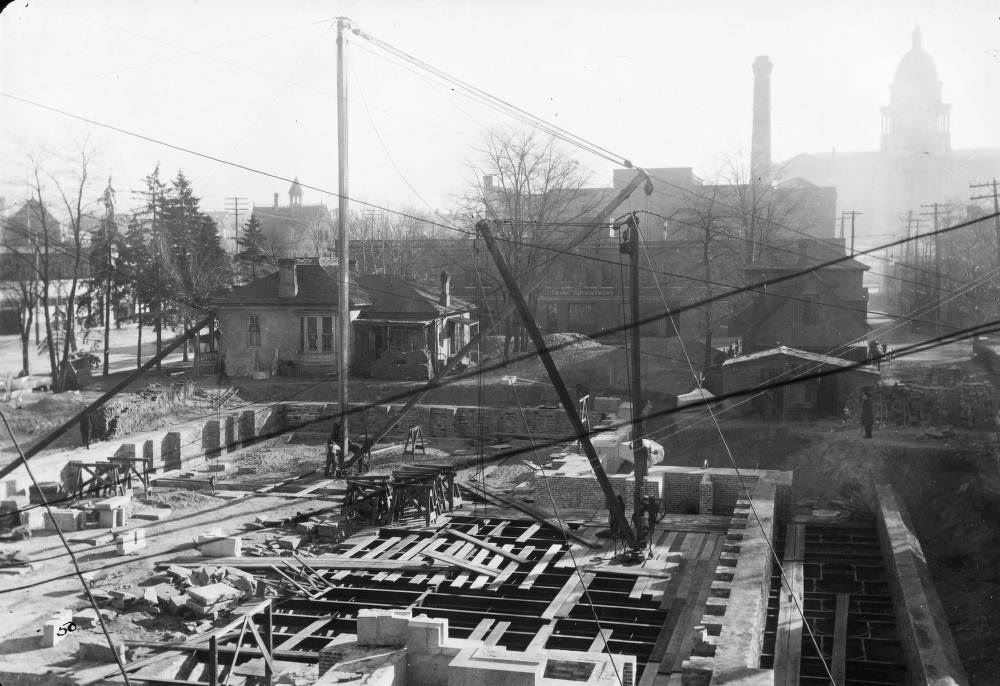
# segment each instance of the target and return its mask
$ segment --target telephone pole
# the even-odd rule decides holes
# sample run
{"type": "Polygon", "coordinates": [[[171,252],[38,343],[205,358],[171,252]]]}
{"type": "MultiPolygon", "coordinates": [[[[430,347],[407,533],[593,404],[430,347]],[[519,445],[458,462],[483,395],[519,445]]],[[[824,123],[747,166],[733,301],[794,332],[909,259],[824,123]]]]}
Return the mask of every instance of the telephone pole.
{"type": "Polygon", "coordinates": [[[345,75],[345,46],[347,38],[344,30],[349,28],[349,20],[344,17],[337,17],[337,141],[338,163],[338,255],[340,282],[338,291],[338,377],[340,408],[341,440],[341,454],[346,461],[349,454],[348,407],[348,351],[350,331],[349,286],[348,203],[348,120],[347,83],[345,75]]]}
{"type": "Polygon", "coordinates": [[[845,236],[845,212],[842,210],[840,218],[840,237],[842,240],[845,236]]]}
{"type": "Polygon", "coordinates": [[[933,209],[932,211],[923,213],[924,215],[933,216],[934,237],[935,277],[935,310],[936,332],[939,337],[942,331],[941,314],[941,247],[939,229],[939,218],[942,211],[949,208],[947,204],[935,202],[929,205],[921,205],[921,207],[933,209]]]}
{"type": "Polygon", "coordinates": [[[855,254],[855,218],[863,213],[852,210],[850,211],[846,211],[842,213],[842,222],[843,220],[843,215],[849,215],[851,218],[851,229],[850,252],[852,256],[855,254]]]}
{"type": "Polygon", "coordinates": [[[249,209],[247,205],[248,198],[235,196],[225,198],[226,203],[225,210],[234,213],[234,223],[235,227],[234,240],[234,252],[239,253],[238,239],[239,231],[239,217],[241,212],[245,212],[249,209]]]}
{"type": "Polygon", "coordinates": [[[979,184],[970,184],[970,189],[987,188],[992,188],[992,193],[985,195],[971,196],[972,200],[992,199],[994,207],[994,225],[997,243],[996,266],[1000,269],[1000,193],[998,193],[998,181],[995,177],[991,182],[979,184]]]}

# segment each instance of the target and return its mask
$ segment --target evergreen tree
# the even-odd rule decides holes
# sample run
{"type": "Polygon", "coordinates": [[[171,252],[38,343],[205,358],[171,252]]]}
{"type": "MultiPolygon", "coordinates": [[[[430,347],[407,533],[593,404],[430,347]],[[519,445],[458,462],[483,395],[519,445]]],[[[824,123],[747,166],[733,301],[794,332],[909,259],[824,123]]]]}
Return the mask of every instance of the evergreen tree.
{"type": "Polygon", "coordinates": [[[244,226],[243,235],[237,240],[238,248],[236,258],[241,275],[245,278],[249,268],[249,280],[255,280],[258,276],[260,269],[268,260],[263,248],[265,239],[258,219],[252,214],[250,219],[244,226]]]}

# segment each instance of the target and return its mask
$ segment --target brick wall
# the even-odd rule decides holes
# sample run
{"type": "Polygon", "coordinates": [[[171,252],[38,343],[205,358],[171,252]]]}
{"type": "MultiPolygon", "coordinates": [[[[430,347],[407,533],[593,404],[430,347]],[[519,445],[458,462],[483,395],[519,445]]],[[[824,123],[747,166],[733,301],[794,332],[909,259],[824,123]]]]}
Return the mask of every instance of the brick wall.
{"type": "MultiPolygon", "coordinates": [[[[702,508],[702,496],[701,483],[704,476],[710,474],[711,484],[712,514],[721,515],[731,515],[737,500],[745,495],[738,479],[734,473],[705,472],[698,470],[687,472],[667,472],[662,475],[664,504],[667,512],[678,514],[698,514],[702,508]]],[[[753,490],[759,477],[743,473],[743,479],[748,489],[753,490]]]]}
{"type": "MultiPolygon", "coordinates": [[[[551,474],[546,478],[536,473],[533,483],[535,504],[543,508],[550,509],[555,505],[555,509],[606,510],[607,506],[603,492],[595,476],[575,476],[561,475],[557,473],[551,474]]],[[[625,503],[626,512],[631,516],[635,490],[635,481],[623,475],[611,475],[609,478],[615,495],[621,495],[625,503]]],[[[644,496],[659,496],[660,486],[657,481],[651,480],[644,484],[644,496]]]]}

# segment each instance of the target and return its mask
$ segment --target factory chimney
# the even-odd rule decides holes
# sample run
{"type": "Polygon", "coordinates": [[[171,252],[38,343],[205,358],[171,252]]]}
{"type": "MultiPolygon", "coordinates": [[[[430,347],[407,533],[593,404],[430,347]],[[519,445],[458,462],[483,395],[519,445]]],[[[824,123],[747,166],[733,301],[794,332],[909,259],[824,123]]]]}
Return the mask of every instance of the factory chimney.
{"type": "Polygon", "coordinates": [[[771,116],[770,93],[770,77],[773,64],[767,56],[758,56],[752,66],[754,74],[753,113],[750,165],[753,179],[768,183],[771,169],[771,116]]]}

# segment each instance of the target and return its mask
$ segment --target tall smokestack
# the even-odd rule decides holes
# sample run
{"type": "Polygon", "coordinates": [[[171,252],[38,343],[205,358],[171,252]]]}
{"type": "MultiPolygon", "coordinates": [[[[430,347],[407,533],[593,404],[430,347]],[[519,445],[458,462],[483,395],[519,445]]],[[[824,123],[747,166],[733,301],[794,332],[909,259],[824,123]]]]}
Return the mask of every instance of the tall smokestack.
{"type": "Polygon", "coordinates": [[[771,116],[770,93],[770,77],[773,64],[767,56],[758,56],[752,65],[754,76],[753,115],[751,153],[750,161],[752,178],[767,181],[770,174],[771,164],[771,116]]]}

